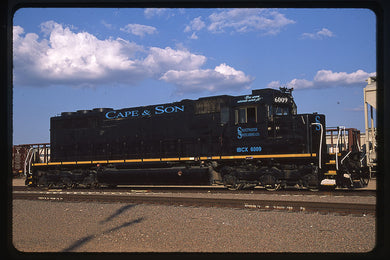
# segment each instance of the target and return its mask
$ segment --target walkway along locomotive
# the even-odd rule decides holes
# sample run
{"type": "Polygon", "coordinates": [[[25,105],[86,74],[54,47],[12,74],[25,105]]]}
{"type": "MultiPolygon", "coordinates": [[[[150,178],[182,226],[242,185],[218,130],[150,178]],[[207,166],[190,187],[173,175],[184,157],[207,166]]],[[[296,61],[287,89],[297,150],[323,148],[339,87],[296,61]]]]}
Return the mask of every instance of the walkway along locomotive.
{"type": "Polygon", "coordinates": [[[103,185],[114,186],[121,184],[186,184],[199,185],[222,184],[231,189],[240,189],[259,185],[271,190],[292,186],[317,190],[320,186],[361,187],[368,184],[367,168],[363,166],[362,156],[358,142],[344,150],[340,148],[334,155],[327,152],[325,140],[325,116],[321,114],[297,114],[297,108],[292,96],[292,89],[280,88],[280,90],[270,89],[253,90],[251,95],[237,96],[224,95],[201,98],[194,100],[185,99],[180,102],[115,110],[111,108],[99,108],[74,112],[64,112],[57,116],[51,118],[50,139],[51,158],[49,162],[32,162],[31,172],[27,173],[26,184],[32,186],[74,187],[78,186],[95,187],[103,185]]]}

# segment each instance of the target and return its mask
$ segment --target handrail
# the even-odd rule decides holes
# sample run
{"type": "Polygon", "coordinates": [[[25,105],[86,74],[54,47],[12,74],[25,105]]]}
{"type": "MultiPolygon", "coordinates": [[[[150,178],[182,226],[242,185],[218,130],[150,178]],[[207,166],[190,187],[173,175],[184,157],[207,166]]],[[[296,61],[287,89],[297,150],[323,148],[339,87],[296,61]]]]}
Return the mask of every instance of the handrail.
{"type": "Polygon", "coordinates": [[[343,164],[343,161],[350,155],[352,151],[349,151],[345,157],[344,155],[344,157],[341,161],[340,163],[343,164]]]}
{"type": "MultiPolygon", "coordinates": [[[[366,159],[366,154],[365,152],[362,156],[362,158],[360,160],[360,166],[363,167],[363,160],[366,159]]],[[[367,166],[367,163],[366,164],[367,166]]]]}
{"type": "MultiPolygon", "coordinates": [[[[30,147],[25,160],[24,165],[24,172],[23,172],[26,177],[27,174],[26,173],[27,163],[29,156],[32,158],[33,152],[31,152],[35,149],[32,147],[30,147]]],[[[31,164],[31,158],[29,161],[29,165],[31,164]]],[[[30,173],[30,168],[29,166],[29,171],[28,173],[30,173]]]]}
{"type": "Polygon", "coordinates": [[[319,125],[321,129],[320,145],[319,146],[319,166],[320,170],[322,168],[321,165],[321,155],[322,147],[323,131],[323,125],[320,123],[311,123],[311,125],[319,125]]]}
{"type": "MultiPolygon", "coordinates": [[[[362,152],[361,147],[360,149],[360,144],[358,136],[356,134],[355,138],[356,136],[356,140],[358,148],[359,153],[362,152]]],[[[366,153],[364,153],[364,154],[360,160],[360,167],[363,167],[363,161],[366,155],[366,153]]]]}
{"type": "Polygon", "coordinates": [[[31,172],[31,162],[33,158],[33,152],[32,155],[31,154],[30,159],[28,165],[28,174],[32,173],[31,172]]]}
{"type": "Polygon", "coordinates": [[[344,136],[344,149],[347,150],[348,148],[346,136],[346,128],[347,127],[343,126],[344,132],[343,130],[344,136]]]}
{"type": "Polygon", "coordinates": [[[359,140],[358,135],[355,135],[358,148],[358,151],[361,152],[360,144],[359,140]]]}
{"type": "Polygon", "coordinates": [[[338,153],[342,151],[340,151],[339,142],[342,129],[344,129],[344,140],[346,144],[345,133],[345,126],[340,126],[338,127],[339,131],[338,129],[338,134],[336,146],[338,150],[337,149],[335,158],[336,164],[336,170],[339,170],[338,163],[338,153]]]}

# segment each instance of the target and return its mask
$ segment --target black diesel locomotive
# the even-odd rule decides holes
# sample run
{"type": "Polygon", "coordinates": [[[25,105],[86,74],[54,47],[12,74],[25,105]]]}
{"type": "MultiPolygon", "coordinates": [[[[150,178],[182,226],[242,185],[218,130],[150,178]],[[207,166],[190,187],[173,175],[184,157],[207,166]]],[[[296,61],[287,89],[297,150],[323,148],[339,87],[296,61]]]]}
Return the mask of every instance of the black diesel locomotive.
{"type": "Polygon", "coordinates": [[[358,187],[367,184],[367,175],[365,169],[361,164],[359,148],[355,146],[352,150],[331,154],[327,153],[325,134],[325,116],[321,114],[297,114],[297,108],[292,96],[292,89],[280,88],[280,90],[268,89],[253,90],[251,95],[239,96],[222,95],[157,105],[121,109],[99,108],[74,112],[64,112],[59,116],[52,117],[50,123],[51,155],[50,162],[36,162],[32,164],[32,171],[27,175],[26,184],[33,186],[73,187],[78,186],[95,187],[103,185],[114,186],[121,184],[186,184],[199,185],[222,184],[231,189],[239,189],[260,185],[270,190],[291,186],[314,189],[324,186],[358,187]]]}

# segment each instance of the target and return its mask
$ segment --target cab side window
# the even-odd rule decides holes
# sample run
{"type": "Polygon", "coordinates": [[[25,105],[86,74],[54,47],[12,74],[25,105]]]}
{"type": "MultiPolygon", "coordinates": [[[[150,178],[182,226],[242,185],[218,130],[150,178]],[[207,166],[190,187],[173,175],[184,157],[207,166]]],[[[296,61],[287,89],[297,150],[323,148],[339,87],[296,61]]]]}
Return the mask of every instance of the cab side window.
{"type": "Polygon", "coordinates": [[[289,107],[273,106],[272,105],[268,107],[268,117],[270,118],[275,115],[277,116],[288,115],[290,114],[290,111],[289,107]]]}
{"type": "Polygon", "coordinates": [[[248,123],[257,123],[257,107],[251,106],[253,107],[245,107],[237,108],[235,111],[235,124],[248,123]]]}

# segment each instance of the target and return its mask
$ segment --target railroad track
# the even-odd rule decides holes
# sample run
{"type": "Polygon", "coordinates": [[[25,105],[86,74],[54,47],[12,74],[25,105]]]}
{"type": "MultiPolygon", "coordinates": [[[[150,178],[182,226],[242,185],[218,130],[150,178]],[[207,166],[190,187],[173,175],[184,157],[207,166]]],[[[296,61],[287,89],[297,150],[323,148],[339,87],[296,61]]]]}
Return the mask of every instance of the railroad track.
{"type": "MultiPolygon", "coordinates": [[[[330,191],[322,190],[318,191],[314,191],[294,189],[287,189],[275,191],[270,191],[260,188],[245,190],[229,190],[222,186],[154,186],[133,185],[124,187],[110,188],[86,189],[82,188],[76,189],[54,189],[58,190],[71,191],[75,192],[79,191],[92,192],[100,191],[105,192],[140,191],[144,191],[164,193],[209,193],[232,194],[261,194],[290,195],[297,195],[340,196],[371,196],[376,197],[376,190],[360,190],[338,189],[330,191]]],[[[13,191],[49,191],[53,189],[22,186],[14,186],[13,191]]]]}
{"type": "Polygon", "coordinates": [[[267,211],[274,210],[292,212],[318,212],[322,214],[333,213],[344,215],[352,214],[353,215],[375,215],[376,204],[341,202],[309,201],[280,200],[238,198],[209,197],[189,196],[180,196],[173,194],[165,194],[155,193],[149,194],[145,191],[122,192],[100,191],[64,191],[60,190],[42,191],[13,191],[13,199],[36,200],[66,202],[71,202],[90,201],[141,204],[157,204],[183,206],[208,207],[216,207],[261,210],[267,211]]]}

